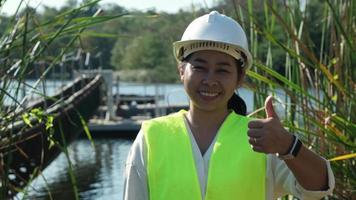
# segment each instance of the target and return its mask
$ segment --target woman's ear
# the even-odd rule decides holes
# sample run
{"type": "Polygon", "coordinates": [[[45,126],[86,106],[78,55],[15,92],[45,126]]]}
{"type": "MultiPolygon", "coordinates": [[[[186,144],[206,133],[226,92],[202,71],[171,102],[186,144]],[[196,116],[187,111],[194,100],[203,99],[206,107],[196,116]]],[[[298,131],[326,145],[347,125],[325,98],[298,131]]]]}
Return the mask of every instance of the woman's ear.
{"type": "Polygon", "coordinates": [[[241,87],[244,81],[246,72],[245,70],[241,70],[240,74],[238,76],[237,85],[236,89],[237,88],[241,87]]]}
{"type": "Polygon", "coordinates": [[[181,62],[183,63],[179,63],[178,66],[178,70],[181,82],[182,81],[184,80],[184,72],[186,64],[187,63],[181,62]]]}

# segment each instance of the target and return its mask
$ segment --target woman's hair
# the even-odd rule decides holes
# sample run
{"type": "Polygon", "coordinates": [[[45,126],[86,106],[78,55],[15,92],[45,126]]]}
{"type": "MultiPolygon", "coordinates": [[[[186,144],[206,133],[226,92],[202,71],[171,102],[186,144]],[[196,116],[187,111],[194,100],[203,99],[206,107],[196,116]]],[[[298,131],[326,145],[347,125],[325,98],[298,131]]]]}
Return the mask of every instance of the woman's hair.
{"type": "Polygon", "coordinates": [[[227,109],[232,109],[235,113],[241,115],[246,116],[247,112],[246,103],[244,101],[238,94],[234,93],[232,97],[229,99],[227,107],[229,108],[227,109]]]}
{"type": "MultiPolygon", "coordinates": [[[[234,93],[230,99],[229,99],[227,107],[229,108],[227,109],[231,109],[237,114],[245,116],[247,113],[247,109],[245,101],[236,93],[234,93]]],[[[240,80],[244,78],[244,73],[242,66],[243,66],[243,62],[240,60],[236,60],[237,72],[238,76],[238,80],[240,80]]]]}
{"type": "MultiPolygon", "coordinates": [[[[232,109],[235,113],[241,115],[246,116],[247,112],[247,109],[245,101],[236,93],[234,93],[230,99],[229,99],[227,107],[228,109],[232,109]]],[[[241,80],[244,76],[245,72],[243,70],[242,65],[243,67],[243,62],[240,60],[236,60],[235,58],[237,69],[238,80],[241,80]]],[[[178,64],[178,68],[184,67],[185,65],[188,61],[192,54],[189,54],[184,60],[178,64]]]]}

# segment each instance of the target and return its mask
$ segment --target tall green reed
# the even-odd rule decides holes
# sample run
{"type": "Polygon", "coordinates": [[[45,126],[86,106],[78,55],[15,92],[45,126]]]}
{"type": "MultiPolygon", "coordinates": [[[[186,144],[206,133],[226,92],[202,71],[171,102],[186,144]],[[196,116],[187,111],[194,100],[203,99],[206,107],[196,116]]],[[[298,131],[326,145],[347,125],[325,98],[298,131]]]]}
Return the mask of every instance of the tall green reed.
{"type": "MultiPolygon", "coordinates": [[[[0,145],[9,145],[5,142],[11,142],[6,135],[1,134],[5,129],[23,116],[29,115],[35,113],[31,110],[26,110],[25,104],[26,100],[22,88],[29,73],[35,69],[32,67],[41,62],[47,62],[48,66],[38,73],[36,84],[32,86],[32,91],[43,97],[47,98],[44,86],[42,91],[35,88],[40,84],[44,84],[46,76],[55,66],[61,63],[63,57],[66,53],[75,49],[80,48],[80,40],[86,29],[93,26],[126,15],[121,13],[108,16],[104,15],[99,8],[91,17],[85,14],[89,9],[98,8],[97,3],[101,0],[92,0],[85,3],[77,7],[66,10],[50,19],[43,20],[39,20],[35,9],[27,7],[21,11],[20,7],[25,3],[21,0],[14,15],[6,22],[5,29],[0,38],[0,137],[1,141],[0,145]],[[11,105],[6,107],[4,103],[6,99],[11,99],[11,105]],[[21,110],[20,114],[14,114],[16,110],[21,110]],[[60,43],[59,48],[56,44],[60,43]]],[[[5,199],[8,191],[23,192],[26,197],[26,190],[14,187],[10,184],[6,164],[2,160],[0,154],[0,173],[1,177],[0,188],[0,199],[5,199]]],[[[69,173],[76,199],[79,199],[76,184],[67,149],[67,143],[64,141],[53,141],[53,144],[58,146],[65,154],[70,168],[69,173]]],[[[92,142],[90,135],[85,127],[85,122],[82,122],[87,134],[92,142]]],[[[48,120],[52,116],[46,116],[46,112],[41,112],[48,120]]],[[[0,1],[0,7],[4,5],[4,0],[0,1]]],[[[48,125],[49,129],[52,126],[48,125]]]]}
{"type": "Polygon", "coordinates": [[[256,109],[263,107],[264,99],[268,93],[276,94],[281,93],[285,94],[285,98],[277,98],[284,110],[284,124],[290,131],[299,134],[306,145],[331,160],[331,164],[336,177],[336,187],[332,199],[351,199],[355,197],[356,175],[355,171],[356,131],[356,74],[355,70],[356,60],[356,33],[355,28],[356,6],[354,1],[294,1],[290,0],[282,1],[264,0],[262,6],[257,6],[256,1],[248,0],[247,5],[248,12],[242,13],[243,8],[236,6],[235,10],[239,19],[249,28],[250,47],[255,61],[252,69],[248,74],[251,79],[250,87],[256,91],[254,95],[256,109]],[[281,60],[279,52],[283,52],[284,61],[283,66],[285,71],[276,72],[276,65],[281,65],[274,60],[281,60]],[[265,14],[263,18],[258,15],[261,11],[265,14]],[[319,33],[316,38],[315,32],[319,33]]]}

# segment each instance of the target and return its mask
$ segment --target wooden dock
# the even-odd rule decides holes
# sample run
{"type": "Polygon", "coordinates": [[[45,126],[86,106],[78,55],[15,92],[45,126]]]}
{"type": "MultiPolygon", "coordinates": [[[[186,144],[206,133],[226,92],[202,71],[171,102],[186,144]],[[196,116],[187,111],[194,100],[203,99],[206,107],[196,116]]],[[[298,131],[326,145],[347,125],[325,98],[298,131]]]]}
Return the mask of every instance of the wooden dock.
{"type": "Polygon", "coordinates": [[[150,119],[160,116],[179,111],[179,110],[188,108],[188,106],[184,105],[159,106],[153,105],[138,105],[134,108],[131,108],[123,106],[121,107],[121,111],[115,113],[117,114],[114,119],[104,119],[103,113],[107,112],[107,107],[105,107],[98,118],[91,119],[88,124],[88,127],[93,137],[122,137],[135,138],[141,127],[142,121],[150,119]],[[157,114],[157,110],[160,111],[157,114]]]}
{"type": "MultiPolygon", "coordinates": [[[[97,138],[98,137],[118,137],[131,138],[135,138],[139,131],[141,127],[142,120],[122,119],[124,120],[114,121],[96,121],[94,122],[92,121],[88,123],[88,127],[92,136],[93,137],[97,138]]],[[[85,138],[84,134],[83,135],[85,138]]]]}
{"type": "MultiPolygon", "coordinates": [[[[110,70],[101,70],[97,71],[93,70],[83,70],[78,74],[85,74],[90,75],[100,73],[103,77],[107,89],[102,101],[95,115],[88,123],[88,127],[93,137],[126,137],[135,138],[140,129],[142,121],[169,114],[170,113],[176,112],[182,109],[188,109],[188,105],[184,105],[164,104],[160,103],[165,99],[165,94],[159,93],[159,83],[154,86],[155,91],[152,95],[137,93],[129,94],[118,91],[119,85],[118,79],[114,81],[113,72],[110,70]],[[116,86],[116,90],[114,91],[112,86],[116,86]]],[[[147,87],[144,83],[141,87],[147,87]]],[[[82,137],[86,137],[84,133],[82,137]]]]}

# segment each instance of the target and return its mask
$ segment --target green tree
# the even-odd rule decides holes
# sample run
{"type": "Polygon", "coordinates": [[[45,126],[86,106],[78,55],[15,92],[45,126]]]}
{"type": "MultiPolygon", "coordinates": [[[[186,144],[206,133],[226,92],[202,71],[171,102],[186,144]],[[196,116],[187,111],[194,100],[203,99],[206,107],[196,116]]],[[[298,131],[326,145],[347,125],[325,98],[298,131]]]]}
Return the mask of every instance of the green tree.
{"type": "Polygon", "coordinates": [[[120,23],[125,24],[126,29],[120,29],[123,31],[120,33],[126,35],[123,37],[119,37],[112,51],[111,63],[117,70],[145,70],[148,77],[142,77],[141,80],[160,82],[174,82],[178,80],[178,77],[176,73],[176,62],[173,56],[172,47],[172,42],[179,40],[186,26],[193,18],[193,13],[181,11],[176,14],[159,13],[159,15],[156,15],[151,11],[144,13],[137,13],[134,18],[130,18],[120,21],[120,23]]]}

